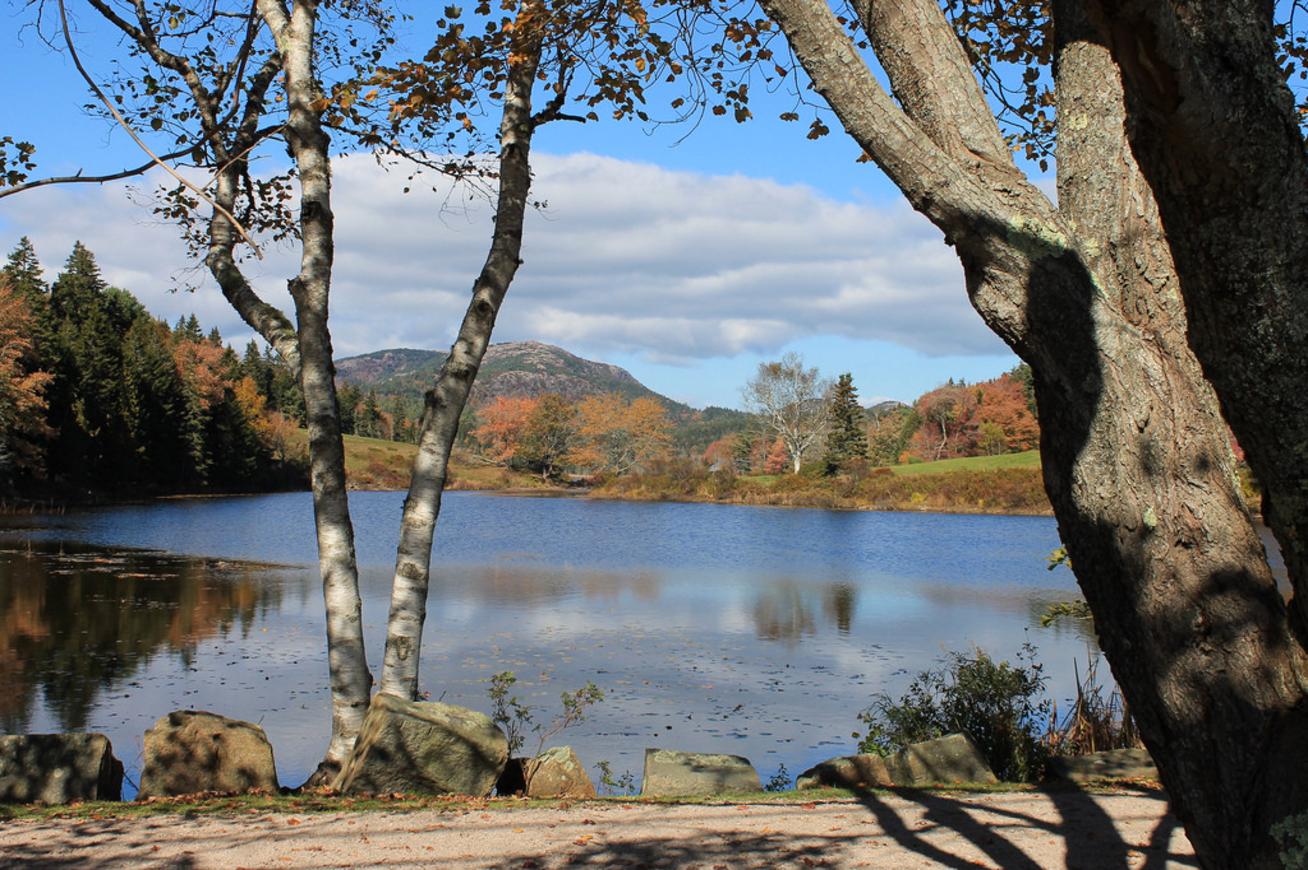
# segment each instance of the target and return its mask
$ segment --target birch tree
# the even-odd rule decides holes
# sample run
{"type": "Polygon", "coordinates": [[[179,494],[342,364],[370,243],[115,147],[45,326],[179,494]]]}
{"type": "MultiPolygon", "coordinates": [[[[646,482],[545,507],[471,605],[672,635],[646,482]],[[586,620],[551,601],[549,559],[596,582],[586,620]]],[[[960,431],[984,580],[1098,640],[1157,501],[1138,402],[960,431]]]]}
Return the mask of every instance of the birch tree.
{"type": "Polygon", "coordinates": [[[330,139],[324,124],[325,98],[315,67],[323,54],[368,63],[387,43],[388,17],[370,2],[339,4],[338,30],[323,33],[318,2],[280,2],[183,4],[86,0],[93,14],[121,34],[127,55],[103,84],[81,63],[64,0],[40,7],[57,13],[62,43],[106,117],[123,127],[150,157],[140,166],[98,176],[31,178],[33,148],[27,147],[23,174],[10,174],[0,196],[50,184],[108,180],[142,174],[156,166],[173,177],[176,185],[162,189],[156,211],[179,225],[185,238],[242,319],[274,348],[295,374],[303,396],[309,442],[311,490],[325,606],[332,717],[331,737],[323,762],[312,781],[327,779],[349,753],[367,707],[372,683],[364,646],[353,531],[347,500],[343,448],[327,317],[334,243],[330,177],[330,139]],[[294,306],[294,320],[270,303],[250,284],[240,265],[242,250],[259,255],[256,235],[300,242],[300,269],[287,284],[294,306]],[[275,140],[283,144],[293,161],[290,170],[260,177],[249,170],[256,152],[275,140]],[[145,129],[171,140],[172,150],[153,149],[144,141],[145,129]],[[197,170],[211,176],[204,184],[187,177],[197,170]],[[186,160],[192,169],[180,171],[170,161],[186,160]],[[373,36],[361,40],[356,25],[373,36]],[[299,202],[298,215],[290,211],[289,202],[299,202]]]}
{"type": "Polygon", "coordinates": [[[1043,474],[1060,529],[1095,620],[1103,648],[1194,845],[1205,866],[1271,866],[1278,853],[1271,826],[1308,804],[1302,734],[1308,722],[1304,648],[1292,629],[1234,478],[1231,455],[1215,395],[1187,341],[1187,314],[1179,296],[1177,271],[1152,191],[1128,143],[1122,78],[1083,3],[1053,2],[1057,36],[1047,47],[1054,61],[1058,188],[1056,206],[1017,168],[965,48],[935,0],[857,3],[848,22],[822,0],[760,0],[817,89],[857,144],[943,233],[962,263],[968,296],[985,321],[1032,368],[1039,409],[1043,474]],[[890,80],[887,93],[873,72],[874,61],[890,80]]]}
{"type": "MultiPolygon", "coordinates": [[[[475,127],[477,107],[488,97],[503,106],[499,131],[498,192],[492,242],[456,340],[431,389],[426,393],[417,455],[403,514],[392,591],[381,692],[409,699],[417,698],[422,635],[431,576],[432,548],[449,459],[462,413],[493,330],[495,319],[520,262],[524,214],[530,202],[530,149],[533,135],[544,123],[598,120],[595,108],[605,104],[615,118],[649,118],[641,107],[646,82],[679,74],[673,42],[652,28],[648,12],[639,0],[607,0],[581,5],[565,0],[504,3],[499,8],[513,14],[492,17],[490,0],[481,0],[474,12],[483,19],[478,33],[457,20],[461,11],[451,6],[437,23],[440,35],[422,62],[403,65],[382,75],[386,85],[398,94],[393,104],[398,115],[421,126],[450,117],[470,129],[475,127]]],[[[554,459],[542,463],[547,476],[554,459]]]]}
{"type": "Polygon", "coordinates": [[[826,415],[826,398],[831,384],[821,377],[816,367],[807,368],[798,353],[790,352],[777,361],[760,364],[754,378],[746,384],[742,394],[747,407],[761,416],[765,424],[784,444],[794,473],[799,474],[804,453],[821,439],[825,431],[826,415]]]}

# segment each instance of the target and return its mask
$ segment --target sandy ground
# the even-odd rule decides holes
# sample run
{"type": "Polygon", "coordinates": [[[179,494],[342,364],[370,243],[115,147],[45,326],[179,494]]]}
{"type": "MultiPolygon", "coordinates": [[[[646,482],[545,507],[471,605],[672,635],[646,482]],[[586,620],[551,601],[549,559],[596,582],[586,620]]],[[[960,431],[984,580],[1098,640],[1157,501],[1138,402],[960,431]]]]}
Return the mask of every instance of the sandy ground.
{"type": "Polygon", "coordinates": [[[658,805],[604,803],[545,809],[345,813],[318,815],[257,814],[244,817],[159,817],[131,819],[15,821],[0,823],[0,867],[132,867],[236,868],[241,867],[319,868],[349,866],[467,868],[658,867],[699,868],[852,867],[1147,868],[1196,867],[1188,841],[1159,795],[1146,793],[1094,794],[1067,792],[969,795],[922,794],[803,804],[658,805]]]}

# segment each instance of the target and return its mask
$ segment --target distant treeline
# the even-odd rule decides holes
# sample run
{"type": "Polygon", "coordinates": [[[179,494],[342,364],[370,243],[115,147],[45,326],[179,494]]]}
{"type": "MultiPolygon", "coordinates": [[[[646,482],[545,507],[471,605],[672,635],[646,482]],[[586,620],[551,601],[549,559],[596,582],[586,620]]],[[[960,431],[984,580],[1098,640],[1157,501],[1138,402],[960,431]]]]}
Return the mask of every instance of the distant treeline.
{"type": "Polygon", "coordinates": [[[0,273],[0,494],[79,497],[281,488],[302,485],[305,478],[303,461],[292,453],[290,437],[303,413],[297,386],[289,369],[251,341],[243,357],[224,344],[216,327],[206,333],[194,314],[171,325],[152,316],[130,292],[106,285],[92,253],[78,242],[60,274],[48,285],[31,243],[24,237],[0,273]]]}

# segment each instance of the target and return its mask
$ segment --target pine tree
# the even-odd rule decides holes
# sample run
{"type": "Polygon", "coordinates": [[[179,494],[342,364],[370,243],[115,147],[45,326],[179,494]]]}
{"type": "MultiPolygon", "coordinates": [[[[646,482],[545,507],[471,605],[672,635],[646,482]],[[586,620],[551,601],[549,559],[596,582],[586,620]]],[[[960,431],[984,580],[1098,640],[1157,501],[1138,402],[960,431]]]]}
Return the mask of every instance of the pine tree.
{"type": "Polygon", "coordinates": [[[98,298],[106,287],[93,254],[78,240],[62,271],[51,288],[51,308],[56,321],[79,317],[96,305],[98,298]]]}
{"type": "Polygon", "coordinates": [[[747,433],[738,433],[732,443],[732,461],[735,472],[739,474],[747,474],[752,471],[754,447],[754,439],[747,433]]]}
{"type": "Polygon", "coordinates": [[[851,459],[866,459],[868,448],[863,410],[858,401],[857,390],[852,383],[852,374],[846,373],[840,376],[833,390],[828,412],[829,431],[824,461],[828,474],[834,474],[851,459]]]}
{"type": "Polygon", "coordinates": [[[44,299],[48,293],[48,288],[44,280],[44,274],[33,246],[28,237],[24,236],[10,255],[2,273],[10,288],[24,297],[30,307],[35,299],[44,299]]]}

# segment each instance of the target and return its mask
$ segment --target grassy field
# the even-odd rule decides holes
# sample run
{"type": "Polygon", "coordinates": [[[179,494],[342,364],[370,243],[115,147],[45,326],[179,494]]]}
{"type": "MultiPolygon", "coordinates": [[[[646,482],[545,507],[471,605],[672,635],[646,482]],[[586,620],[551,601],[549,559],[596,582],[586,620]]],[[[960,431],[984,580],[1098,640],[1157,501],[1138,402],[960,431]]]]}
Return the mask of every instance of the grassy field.
{"type": "MultiPolygon", "coordinates": [[[[349,488],[359,490],[405,490],[408,486],[412,463],[417,451],[416,445],[350,435],[344,437],[346,455],[346,470],[349,488]]],[[[538,477],[487,464],[456,451],[450,464],[447,490],[481,490],[554,488],[538,477]]],[[[303,455],[307,453],[307,430],[296,430],[292,447],[303,455]]]]}
{"type": "Polygon", "coordinates": [[[991,456],[967,457],[920,463],[891,466],[890,472],[899,475],[937,474],[964,471],[989,471],[1012,468],[1039,468],[1041,463],[1038,449],[1024,452],[991,456]]]}

